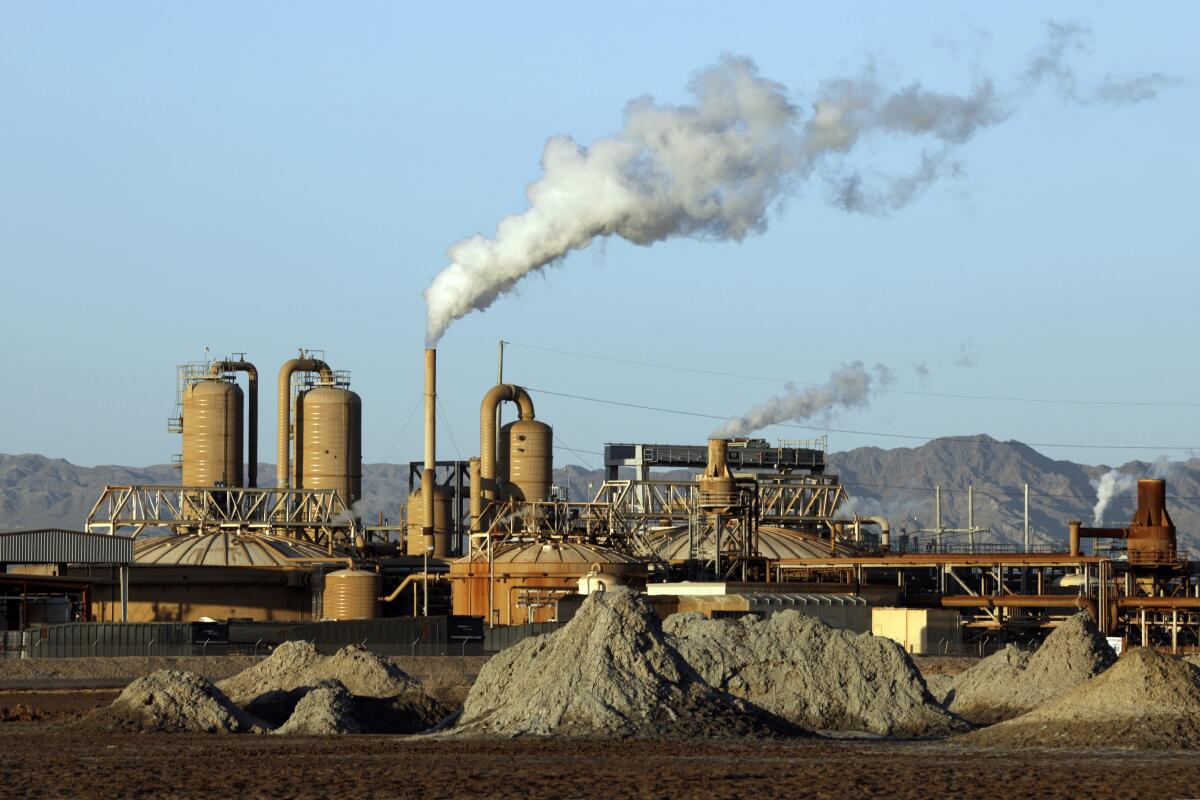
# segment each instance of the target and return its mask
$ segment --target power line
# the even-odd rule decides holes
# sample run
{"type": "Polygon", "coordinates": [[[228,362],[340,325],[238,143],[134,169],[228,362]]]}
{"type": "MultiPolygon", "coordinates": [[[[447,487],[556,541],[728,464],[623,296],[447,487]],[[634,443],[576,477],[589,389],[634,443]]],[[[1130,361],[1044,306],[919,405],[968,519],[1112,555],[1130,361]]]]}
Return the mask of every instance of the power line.
{"type": "MultiPolygon", "coordinates": [[[[894,439],[900,439],[929,442],[934,440],[983,444],[978,437],[916,435],[805,425],[790,423],[774,423],[777,427],[832,433],[837,433],[894,439]]],[[[599,398],[530,387],[526,387],[528,391],[554,396],[622,407],[708,419],[724,421],[733,418],[733,415],[720,415],[599,398]]],[[[1145,450],[1194,451],[1200,449],[1196,446],[1175,446],[1051,443],[1043,442],[1020,442],[1030,447],[1074,449],[1145,450]]]]}
{"type": "MultiPolygon", "coordinates": [[[[1016,396],[984,395],[934,392],[881,388],[882,393],[936,398],[1065,405],[1084,405],[1128,407],[1200,408],[1199,402],[1132,401],[1114,400],[1037,398],[1016,396]]],[[[505,341],[505,345],[569,356],[650,368],[695,374],[776,383],[790,383],[801,386],[819,386],[823,383],[792,379],[694,368],[677,365],[643,361],[505,341]]]]}

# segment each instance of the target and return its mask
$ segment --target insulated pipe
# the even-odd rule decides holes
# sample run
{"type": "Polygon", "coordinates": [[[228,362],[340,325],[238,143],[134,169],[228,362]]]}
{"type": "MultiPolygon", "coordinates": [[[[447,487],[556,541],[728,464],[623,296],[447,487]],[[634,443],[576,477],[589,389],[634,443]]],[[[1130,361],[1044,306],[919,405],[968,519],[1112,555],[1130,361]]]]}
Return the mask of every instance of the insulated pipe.
{"type": "Polygon", "coordinates": [[[508,401],[518,403],[519,420],[533,420],[535,417],[532,399],[524,388],[510,384],[498,384],[486,393],[481,404],[480,417],[480,484],[478,488],[472,483],[472,494],[480,493],[479,504],[481,508],[485,500],[495,500],[497,496],[496,486],[497,464],[495,448],[496,434],[496,412],[501,402],[508,401]]]}
{"type": "Polygon", "coordinates": [[[1081,521],[1071,519],[1068,523],[1069,533],[1069,554],[1075,556],[1080,555],[1081,538],[1115,538],[1124,539],[1129,537],[1129,528],[1105,528],[1083,527],[1081,521]]]}
{"type": "Polygon", "coordinates": [[[296,358],[285,362],[279,372],[277,390],[277,471],[276,487],[283,489],[289,488],[290,478],[290,459],[289,440],[292,430],[292,422],[290,418],[290,377],[297,372],[318,372],[322,380],[332,384],[334,378],[332,369],[323,360],[310,358],[296,358]]]}
{"type": "Polygon", "coordinates": [[[882,516],[875,515],[864,517],[860,520],[865,523],[872,523],[876,525],[880,528],[880,545],[881,549],[890,549],[890,525],[888,520],[882,516]]]}
{"type": "Polygon", "coordinates": [[[469,461],[470,504],[469,508],[471,520],[471,531],[476,532],[481,531],[482,499],[477,489],[481,480],[481,459],[473,456],[469,461]]]}
{"type": "Polygon", "coordinates": [[[248,379],[247,457],[247,476],[246,485],[250,488],[257,488],[258,440],[258,371],[252,363],[244,361],[216,361],[210,368],[210,377],[219,378],[223,372],[246,372],[248,379]]]}
{"type": "Polygon", "coordinates": [[[422,534],[425,553],[441,557],[448,555],[445,532],[440,543],[435,539],[435,505],[436,433],[436,350],[428,347],[425,351],[424,391],[425,413],[425,440],[424,467],[421,480],[422,504],[422,534]]]}

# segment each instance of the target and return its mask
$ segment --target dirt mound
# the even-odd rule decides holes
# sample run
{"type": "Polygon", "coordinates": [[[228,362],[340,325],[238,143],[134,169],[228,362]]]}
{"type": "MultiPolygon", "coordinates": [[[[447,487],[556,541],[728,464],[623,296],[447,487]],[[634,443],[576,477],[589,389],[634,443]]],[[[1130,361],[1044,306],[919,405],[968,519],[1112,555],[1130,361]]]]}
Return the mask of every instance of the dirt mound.
{"type": "Polygon", "coordinates": [[[273,732],[277,734],[290,735],[330,735],[360,733],[364,729],[355,717],[355,699],[341,682],[336,680],[324,680],[309,689],[296,704],[292,713],[285,723],[273,732]]]}
{"type": "Polygon", "coordinates": [[[1079,613],[1059,625],[1032,654],[1026,654],[1011,646],[983,660],[956,678],[947,699],[952,712],[974,723],[991,724],[1024,714],[1045,701],[1056,698],[1107,669],[1116,661],[1116,655],[1087,613],[1079,613]]]}
{"type": "Polygon", "coordinates": [[[0,722],[29,722],[42,720],[50,716],[49,713],[37,707],[28,706],[22,703],[18,703],[11,707],[5,706],[0,708],[0,722]]]}
{"type": "Polygon", "coordinates": [[[312,685],[324,679],[337,679],[355,696],[385,698],[421,690],[420,683],[406,674],[402,669],[359,645],[350,645],[341,649],[331,656],[316,661],[301,673],[301,681],[298,685],[312,685]]]}
{"type": "Polygon", "coordinates": [[[1144,648],[1134,648],[1108,670],[1077,686],[1065,694],[1024,715],[965,736],[959,741],[975,745],[1007,747],[1114,747],[1136,749],[1200,749],[1200,672],[1185,661],[1144,648]]]}
{"type": "Polygon", "coordinates": [[[333,680],[342,686],[354,700],[355,718],[363,730],[374,733],[416,733],[427,729],[447,716],[447,709],[424,693],[421,684],[395,665],[357,645],[348,646],[329,657],[322,656],[308,642],[289,642],[279,646],[271,657],[238,675],[219,684],[241,708],[273,725],[286,725],[313,688],[333,680]]]}
{"type": "Polygon", "coordinates": [[[300,678],[307,670],[323,658],[311,643],[304,641],[290,641],[279,644],[269,657],[233,676],[217,683],[217,687],[237,705],[244,707],[262,694],[272,691],[288,691],[301,685],[300,678]]]}
{"type": "Polygon", "coordinates": [[[169,670],[161,670],[132,682],[110,706],[91,712],[81,722],[86,726],[126,732],[233,733],[246,732],[260,732],[268,727],[265,723],[238,708],[218,689],[205,678],[195,673],[169,670]]]}
{"type": "Polygon", "coordinates": [[[863,731],[885,735],[917,736],[946,734],[953,728],[954,720],[927,691],[924,680],[905,651],[892,640],[831,628],[816,618],[789,609],[763,620],[749,616],[738,619],[710,620],[698,614],[672,615],[663,626],[678,651],[709,684],[799,725],[820,730],[863,731]]]}
{"type": "Polygon", "coordinates": [[[457,728],[461,732],[510,736],[537,735],[668,738],[698,736],[741,736],[750,734],[799,733],[790,726],[706,684],[668,643],[653,609],[635,592],[622,586],[589,595],[573,619],[557,632],[529,638],[497,654],[484,666],[465,703],[457,728]]]}

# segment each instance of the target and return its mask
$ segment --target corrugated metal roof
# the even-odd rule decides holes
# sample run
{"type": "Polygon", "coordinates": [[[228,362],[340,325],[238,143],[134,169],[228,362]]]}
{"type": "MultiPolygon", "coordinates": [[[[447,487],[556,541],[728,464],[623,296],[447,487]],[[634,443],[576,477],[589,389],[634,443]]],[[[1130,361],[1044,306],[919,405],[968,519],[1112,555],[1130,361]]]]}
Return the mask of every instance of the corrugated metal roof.
{"type": "Polygon", "coordinates": [[[552,563],[589,564],[593,563],[638,565],[643,563],[637,559],[619,552],[598,546],[563,542],[544,543],[536,542],[507,547],[493,554],[494,563],[552,563]]]}
{"type": "Polygon", "coordinates": [[[0,532],[0,563],[15,564],[127,564],[133,561],[133,539],[129,537],[90,533],[51,528],[0,532]]]}
{"type": "Polygon", "coordinates": [[[752,605],[805,606],[864,606],[868,605],[867,601],[860,596],[842,593],[817,594],[813,593],[786,593],[750,592],[743,595],[752,605]]]}

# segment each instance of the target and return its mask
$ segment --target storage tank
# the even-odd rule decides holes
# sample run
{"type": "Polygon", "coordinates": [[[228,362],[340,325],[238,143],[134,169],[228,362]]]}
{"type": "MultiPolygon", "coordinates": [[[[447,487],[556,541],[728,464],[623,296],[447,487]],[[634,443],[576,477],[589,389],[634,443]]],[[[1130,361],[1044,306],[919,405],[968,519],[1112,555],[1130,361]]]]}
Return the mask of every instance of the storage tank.
{"type": "MultiPolygon", "coordinates": [[[[450,552],[450,535],[453,525],[453,517],[451,495],[444,488],[435,486],[433,490],[434,502],[434,551],[431,556],[439,558],[446,558],[450,552]]],[[[424,555],[426,546],[423,533],[424,513],[423,490],[419,488],[410,493],[407,504],[407,526],[405,540],[406,555],[419,557],[424,555]]]]}
{"type": "Polygon", "coordinates": [[[220,378],[203,378],[189,383],[184,389],[182,401],[182,483],[186,486],[204,487],[225,486],[241,486],[243,482],[242,448],[243,444],[242,416],[243,412],[243,392],[237,384],[220,378]]]}
{"type": "Polygon", "coordinates": [[[342,569],[325,575],[323,617],[327,619],[340,620],[372,619],[379,617],[379,601],[382,585],[382,579],[379,573],[360,569],[342,569]]]}
{"type": "Polygon", "coordinates": [[[454,614],[487,617],[490,605],[494,624],[504,625],[552,621],[556,616],[558,599],[565,594],[578,592],[581,577],[592,576],[592,586],[626,584],[644,587],[648,574],[647,564],[637,558],[599,546],[568,542],[532,542],[505,546],[494,552],[491,562],[486,558],[462,558],[451,563],[449,576],[452,583],[452,605],[454,614]]]}
{"type": "Polygon", "coordinates": [[[297,486],[306,489],[336,489],[348,508],[361,497],[361,399],[356,393],[340,386],[318,385],[299,394],[296,401],[296,416],[300,423],[301,436],[297,444],[296,462],[298,475],[297,486]]]}
{"type": "Polygon", "coordinates": [[[502,426],[500,441],[500,477],[509,498],[525,502],[544,501],[549,499],[553,479],[552,428],[545,423],[531,419],[515,421],[502,426]]]}

